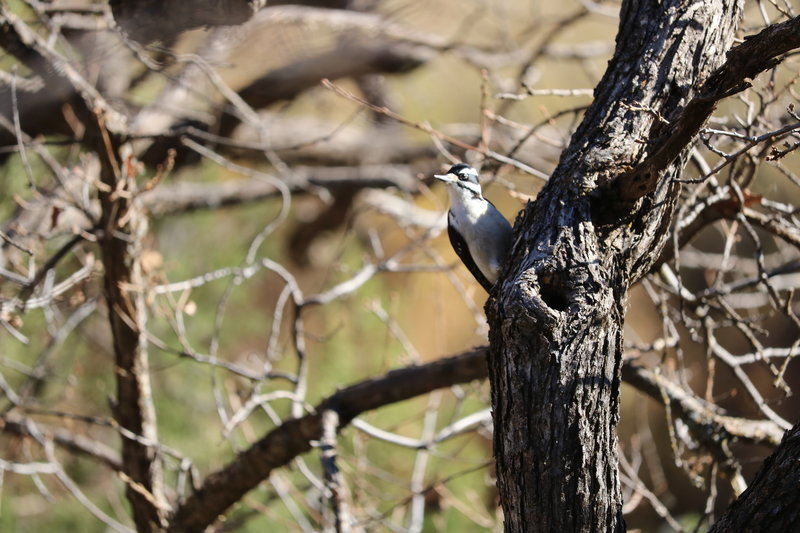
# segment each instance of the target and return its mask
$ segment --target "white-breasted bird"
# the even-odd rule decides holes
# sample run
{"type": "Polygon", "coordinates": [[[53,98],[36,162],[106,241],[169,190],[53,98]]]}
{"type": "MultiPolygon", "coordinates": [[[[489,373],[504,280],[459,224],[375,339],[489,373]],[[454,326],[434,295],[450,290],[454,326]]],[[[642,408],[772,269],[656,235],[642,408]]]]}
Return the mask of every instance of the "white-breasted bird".
{"type": "Polygon", "coordinates": [[[471,273],[488,293],[496,282],[511,245],[512,229],[510,224],[494,205],[483,197],[477,171],[465,164],[456,164],[449,169],[447,174],[433,176],[446,184],[451,203],[448,213],[448,233],[451,244],[459,257],[471,273]]]}

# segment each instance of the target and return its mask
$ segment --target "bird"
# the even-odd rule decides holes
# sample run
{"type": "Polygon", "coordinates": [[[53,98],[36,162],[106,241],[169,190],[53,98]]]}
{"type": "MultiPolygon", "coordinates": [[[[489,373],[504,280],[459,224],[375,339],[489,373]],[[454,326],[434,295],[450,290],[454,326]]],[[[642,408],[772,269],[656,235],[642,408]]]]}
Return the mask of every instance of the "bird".
{"type": "Polygon", "coordinates": [[[458,256],[470,272],[486,291],[490,293],[499,276],[500,271],[511,247],[512,237],[512,228],[509,222],[492,203],[483,197],[477,170],[465,164],[455,164],[443,175],[437,174],[433,176],[446,184],[451,204],[448,214],[448,235],[452,246],[458,256]]]}

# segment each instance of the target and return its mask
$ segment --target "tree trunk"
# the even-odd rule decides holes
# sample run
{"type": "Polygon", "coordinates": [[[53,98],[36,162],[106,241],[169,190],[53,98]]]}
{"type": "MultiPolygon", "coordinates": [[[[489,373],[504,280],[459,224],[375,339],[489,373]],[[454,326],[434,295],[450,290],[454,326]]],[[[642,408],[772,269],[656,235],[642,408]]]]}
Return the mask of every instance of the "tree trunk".
{"type": "Polygon", "coordinates": [[[756,477],[745,492],[731,505],[723,516],[711,529],[710,533],[779,532],[797,531],[800,520],[800,459],[800,424],[796,424],[785,436],[778,450],[765,461],[756,477]]]}
{"type": "Polygon", "coordinates": [[[622,3],[616,51],[595,93],[595,99],[554,173],[533,204],[528,205],[516,223],[516,240],[506,271],[486,308],[491,328],[489,366],[492,393],[498,482],[507,531],[624,531],[616,438],[625,297],[629,287],[649,269],[662,250],[680,187],[676,182],[686,158],[680,150],[659,170],[658,179],[635,183],[620,178],[646,160],[703,82],[725,59],[724,52],[730,48],[742,7],[740,0],[666,0],[662,2],[629,0],[622,3]]]}
{"type": "Polygon", "coordinates": [[[105,187],[100,192],[101,215],[98,226],[99,243],[104,267],[104,289],[108,318],[113,344],[117,396],[113,407],[115,419],[120,427],[122,455],[122,474],[137,531],[143,533],[162,530],[166,523],[167,503],[163,488],[163,475],[160,457],[157,452],[158,440],[155,411],[151,389],[147,341],[145,334],[146,314],[144,295],[141,290],[129,290],[144,286],[140,264],[142,240],[147,231],[147,222],[130,198],[134,193],[135,174],[127,162],[117,157],[118,146],[101,122],[96,145],[106,148],[97,151],[101,158],[101,179],[105,187]]]}

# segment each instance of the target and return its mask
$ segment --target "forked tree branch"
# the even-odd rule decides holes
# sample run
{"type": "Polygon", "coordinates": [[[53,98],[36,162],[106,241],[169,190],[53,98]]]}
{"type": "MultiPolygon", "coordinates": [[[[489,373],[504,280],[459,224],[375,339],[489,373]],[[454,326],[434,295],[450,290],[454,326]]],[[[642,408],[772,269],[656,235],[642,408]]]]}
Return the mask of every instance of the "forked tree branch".
{"type": "Polygon", "coordinates": [[[727,60],[709,76],[686,106],[678,111],[675,116],[668,117],[660,130],[662,135],[655,139],[646,159],[617,178],[615,187],[621,199],[627,201],[637,200],[654,191],[662,172],[673,162],[692,141],[715,109],[720,100],[749,88],[754,77],[780,63],[781,56],[800,46],[800,16],[784,22],[769,26],[757,34],[749,37],[741,44],[732,48],[727,54],[727,60]]]}

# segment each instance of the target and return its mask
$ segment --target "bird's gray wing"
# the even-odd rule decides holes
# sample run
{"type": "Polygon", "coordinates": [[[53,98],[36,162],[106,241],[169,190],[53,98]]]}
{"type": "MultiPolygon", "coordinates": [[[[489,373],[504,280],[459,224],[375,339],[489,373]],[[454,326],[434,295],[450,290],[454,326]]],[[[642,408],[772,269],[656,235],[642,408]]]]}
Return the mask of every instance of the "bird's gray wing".
{"type": "Polygon", "coordinates": [[[484,275],[473,260],[469,251],[467,244],[458,232],[457,233],[449,223],[448,226],[448,235],[452,246],[458,256],[474,277],[487,292],[491,292],[493,285],[484,275]]]}

